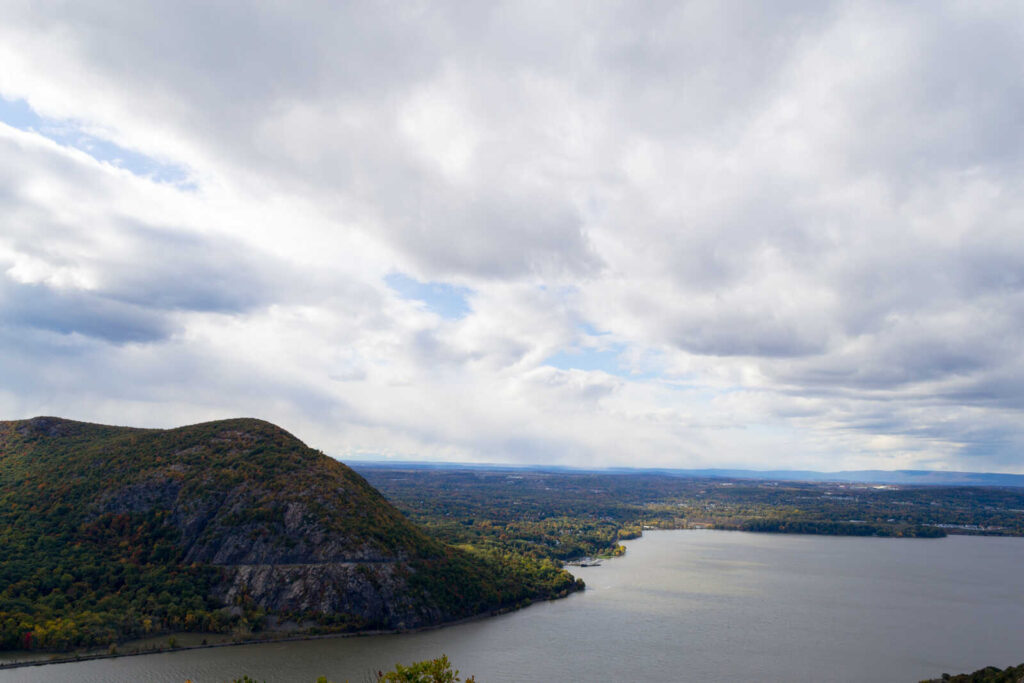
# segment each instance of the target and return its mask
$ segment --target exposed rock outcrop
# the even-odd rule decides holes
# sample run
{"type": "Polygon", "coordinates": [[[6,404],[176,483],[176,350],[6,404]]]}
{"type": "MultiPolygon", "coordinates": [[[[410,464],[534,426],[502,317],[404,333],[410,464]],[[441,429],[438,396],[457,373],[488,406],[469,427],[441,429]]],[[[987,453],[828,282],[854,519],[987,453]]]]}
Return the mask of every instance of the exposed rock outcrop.
{"type": "Polygon", "coordinates": [[[443,621],[446,616],[439,608],[419,605],[410,597],[407,576],[410,568],[402,562],[379,562],[370,564],[358,562],[331,562],[311,564],[284,564],[232,565],[226,569],[226,580],[218,586],[217,596],[228,604],[246,597],[277,612],[298,613],[347,614],[357,616],[365,627],[393,629],[412,628],[443,621]]]}

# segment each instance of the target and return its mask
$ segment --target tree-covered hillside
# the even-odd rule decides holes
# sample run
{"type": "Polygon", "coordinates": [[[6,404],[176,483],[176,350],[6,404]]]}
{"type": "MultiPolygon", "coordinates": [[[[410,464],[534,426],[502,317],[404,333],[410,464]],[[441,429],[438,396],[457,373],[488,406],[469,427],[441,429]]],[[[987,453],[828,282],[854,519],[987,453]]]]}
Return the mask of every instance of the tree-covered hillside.
{"type": "Polygon", "coordinates": [[[423,533],[350,468],[308,447],[283,429],[255,419],[233,419],[167,430],[110,427],[46,417],[0,424],[0,648],[64,648],[176,630],[249,632],[290,622],[320,631],[418,627],[564,594],[578,587],[570,575],[553,564],[502,553],[449,546],[423,533]]]}
{"type": "Polygon", "coordinates": [[[1003,669],[993,666],[989,666],[970,673],[953,675],[943,674],[941,678],[931,679],[920,683],[942,683],[946,682],[957,683],[1024,683],[1024,664],[1003,669]]]}

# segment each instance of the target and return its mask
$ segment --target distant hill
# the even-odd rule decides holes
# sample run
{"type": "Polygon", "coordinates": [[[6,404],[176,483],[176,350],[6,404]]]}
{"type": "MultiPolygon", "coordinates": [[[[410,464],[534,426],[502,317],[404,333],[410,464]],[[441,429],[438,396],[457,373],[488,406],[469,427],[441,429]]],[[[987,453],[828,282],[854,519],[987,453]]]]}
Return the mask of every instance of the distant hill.
{"type": "Polygon", "coordinates": [[[1024,664],[1000,669],[992,665],[968,674],[958,674],[954,675],[944,674],[939,678],[922,681],[920,683],[943,683],[947,682],[956,683],[1021,683],[1024,679],[1024,664]]]}
{"type": "Polygon", "coordinates": [[[414,628],[568,593],[578,587],[569,574],[550,563],[501,558],[444,545],[415,526],[349,467],[310,448],[279,427],[257,419],[232,419],[166,430],[113,427],[45,417],[0,424],[0,649],[39,647],[61,649],[177,630],[246,632],[288,626],[319,631],[414,628]]]}
{"type": "Polygon", "coordinates": [[[949,486],[975,486],[1024,487],[1024,474],[920,470],[858,470],[831,472],[803,470],[698,469],[612,467],[600,469],[542,465],[526,465],[373,460],[365,460],[354,464],[358,470],[361,466],[376,467],[400,467],[422,469],[458,469],[494,471],[509,471],[522,470],[544,472],[614,473],[659,474],[669,476],[777,481],[836,482],[857,483],[949,486]]]}
{"type": "Polygon", "coordinates": [[[666,473],[682,476],[698,476],[718,478],[788,481],[840,482],[857,483],[948,486],[981,486],[1024,487],[1024,475],[1001,473],[983,473],[948,471],[910,470],[862,470],[831,472],[788,470],[765,471],[736,469],[701,469],[697,470],[660,470],[666,473]]]}

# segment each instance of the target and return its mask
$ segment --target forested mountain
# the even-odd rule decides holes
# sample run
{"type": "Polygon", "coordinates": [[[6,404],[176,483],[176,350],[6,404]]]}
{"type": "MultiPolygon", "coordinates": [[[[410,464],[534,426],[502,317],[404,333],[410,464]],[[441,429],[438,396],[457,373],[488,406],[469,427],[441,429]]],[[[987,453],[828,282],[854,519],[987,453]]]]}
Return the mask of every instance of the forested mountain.
{"type": "Polygon", "coordinates": [[[349,467],[308,447],[280,427],[255,419],[226,420],[167,430],[123,428],[43,417],[0,424],[0,648],[66,648],[176,630],[247,632],[289,625],[307,630],[403,629],[433,624],[567,593],[578,588],[570,575],[551,562],[446,545],[422,532],[349,467]]]}

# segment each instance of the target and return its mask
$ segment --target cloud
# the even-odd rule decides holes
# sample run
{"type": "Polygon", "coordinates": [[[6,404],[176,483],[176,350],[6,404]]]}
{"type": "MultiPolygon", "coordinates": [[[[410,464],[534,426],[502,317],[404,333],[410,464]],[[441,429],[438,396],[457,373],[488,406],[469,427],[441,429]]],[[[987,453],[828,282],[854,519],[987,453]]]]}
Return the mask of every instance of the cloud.
{"type": "Polygon", "coordinates": [[[7,304],[0,308],[6,325],[14,327],[27,327],[67,334],[79,334],[114,342],[153,341],[167,337],[171,331],[164,321],[148,312],[129,305],[121,305],[89,294],[56,292],[42,285],[6,285],[0,291],[0,296],[7,304]]]}
{"type": "Polygon", "coordinates": [[[1022,63],[1024,14],[1017,3],[904,5],[861,3],[578,5],[533,3],[253,7],[202,3],[119,6],[83,1],[60,9],[24,4],[8,8],[0,35],[0,200],[0,345],[8,375],[0,406],[13,416],[43,411],[144,426],[247,413],[278,421],[336,455],[375,453],[406,457],[537,462],[840,468],[918,466],[1022,471],[1019,378],[1024,295],[1019,111],[1024,88],[1007,65],[1022,63]]]}

